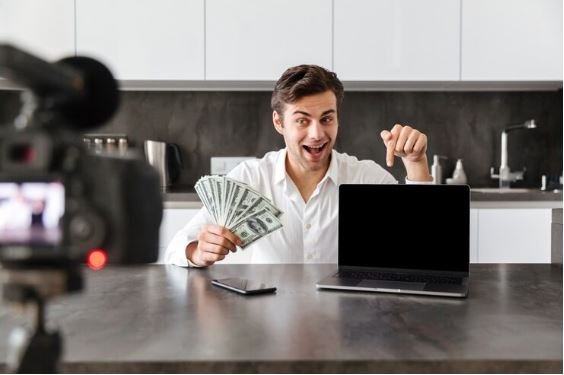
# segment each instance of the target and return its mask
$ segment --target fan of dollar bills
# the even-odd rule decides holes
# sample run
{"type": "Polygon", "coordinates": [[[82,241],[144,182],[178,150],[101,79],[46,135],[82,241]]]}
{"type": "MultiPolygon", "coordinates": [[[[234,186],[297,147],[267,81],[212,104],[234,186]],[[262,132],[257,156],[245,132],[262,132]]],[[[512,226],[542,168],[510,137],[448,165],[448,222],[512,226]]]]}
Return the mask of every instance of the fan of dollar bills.
{"type": "Polygon", "coordinates": [[[282,227],[282,223],[279,218],[282,213],[270,200],[246,184],[224,176],[204,176],[198,180],[195,186],[195,190],[216,224],[226,227],[242,240],[240,247],[244,248],[260,238],[282,227]]]}

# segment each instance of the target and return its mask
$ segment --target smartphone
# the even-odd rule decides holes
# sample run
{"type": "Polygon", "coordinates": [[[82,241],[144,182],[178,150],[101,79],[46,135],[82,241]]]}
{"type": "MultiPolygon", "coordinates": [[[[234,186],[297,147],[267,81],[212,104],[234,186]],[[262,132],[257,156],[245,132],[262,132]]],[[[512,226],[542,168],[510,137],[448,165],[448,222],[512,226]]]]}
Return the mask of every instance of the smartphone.
{"type": "Polygon", "coordinates": [[[236,278],[227,278],[223,279],[215,279],[210,282],[215,285],[241,294],[248,295],[257,294],[268,293],[276,291],[276,287],[270,286],[264,283],[246,279],[236,278]]]}

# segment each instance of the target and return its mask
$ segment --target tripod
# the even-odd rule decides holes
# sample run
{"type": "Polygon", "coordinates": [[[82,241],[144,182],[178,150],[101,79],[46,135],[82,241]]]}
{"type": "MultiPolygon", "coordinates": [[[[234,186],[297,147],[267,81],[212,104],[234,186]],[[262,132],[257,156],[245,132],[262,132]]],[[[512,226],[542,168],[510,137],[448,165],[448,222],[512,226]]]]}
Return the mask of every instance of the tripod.
{"type": "Polygon", "coordinates": [[[58,369],[58,364],[62,354],[63,344],[63,339],[58,331],[48,332],[45,323],[45,307],[48,299],[57,296],[80,291],[84,285],[79,268],[73,264],[52,264],[47,266],[43,265],[40,267],[18,268],[13,265],[0,273],[3,281],[3,299],[10,303],[15,303],[21,306],[29,306],[34,307],[33,330],[29,331],[23,327],[16,327],[11,333],[8,344],[8,351],[7,366],[9,372],[22,373],[55,373],[58,369]]]}
{"type": "Polygon", "coordinates": [[[61,355],[63,342],[62,337],[57,331],[51,332],[47,332],[45,325],[45,301],[34,292],[31,298],[35,306],[34,322],[33,333],[22,327],[16,327],[12,332],[9,339],[9,347],[7,364],[9,372],[22,373],[53,373],[57,372],[58,363],[61,355]]]}

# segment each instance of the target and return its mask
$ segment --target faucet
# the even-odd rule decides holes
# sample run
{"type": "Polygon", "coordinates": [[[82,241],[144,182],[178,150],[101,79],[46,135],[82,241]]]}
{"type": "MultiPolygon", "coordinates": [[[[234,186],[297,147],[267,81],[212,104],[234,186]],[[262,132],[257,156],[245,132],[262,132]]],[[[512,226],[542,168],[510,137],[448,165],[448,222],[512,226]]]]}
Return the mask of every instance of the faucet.
{"type": "Polygon", "coordinates": [[[537,127],[534,119],[532,119],[524,122],[524,123],[507,126],[502,132],[501,137],[501,164],[499,168],[499,174],[494,174],[494,167],[491,168],[490,173],[490,177],[493,179],[499,179],[499,188],[509,188],[511,182],[523,179],[526,168],[520,171],[511,172],[508,164],[507,137],[508,132],[521,129],[533,129],[537,127]]]}

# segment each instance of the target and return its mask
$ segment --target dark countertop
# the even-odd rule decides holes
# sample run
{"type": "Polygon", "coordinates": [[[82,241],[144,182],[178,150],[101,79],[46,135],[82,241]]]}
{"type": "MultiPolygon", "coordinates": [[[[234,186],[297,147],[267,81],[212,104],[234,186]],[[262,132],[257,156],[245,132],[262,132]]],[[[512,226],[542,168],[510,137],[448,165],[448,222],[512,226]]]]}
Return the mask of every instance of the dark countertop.
{"type": "MultiPolygon", "coordinates": [[[[360,292],[323,291],[315,288],[316,281],[334,271],[336,265],[218,265],[205,269],[186,269],[169,265],[155,265],[127,268],[109,267],[99,272],[85,271],[86,289],[82,294],[58,299],[48,305],[48,323],[61,327],[66,345],[65,361],[62,370],[66,372],[320,372],[562,372],[562,265],[525,265],[471,264],[469,298],[461,299],[360,292]],[[276,294],[245,297],[211,285],[210,279],[235,276],[252,278],[273,284],[279,288],[276,294]]],[[[6,305],[0,305],[0,361],[6,358],[8,334],[13,326],[24,319],[8,312],[6,305]]]]}

